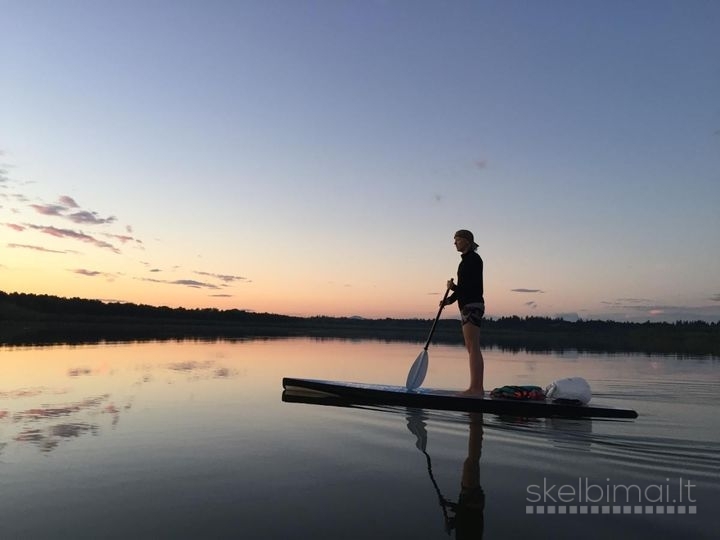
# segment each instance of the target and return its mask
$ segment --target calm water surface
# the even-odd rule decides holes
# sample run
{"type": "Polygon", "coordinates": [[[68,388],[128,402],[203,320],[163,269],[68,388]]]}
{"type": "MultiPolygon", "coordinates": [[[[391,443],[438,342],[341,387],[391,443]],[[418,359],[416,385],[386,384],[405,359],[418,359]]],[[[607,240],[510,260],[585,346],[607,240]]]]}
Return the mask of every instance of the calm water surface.
{"type": "MultiPolygon", "coordinates": [[[[718,398],[720,363],[719,359],[629,355],[537,354],[485,351],[487,388],[513,383],[545,385],[562,376],[582,376],[592,384],[595,403],[636,409],[641,416],[635,421],[528,419],[394,408],[347,408],[282,402],[282,376],[402,384],[421,346],[416,344],[333,340],[281,339],[232,342],[171,342],[30,348],[0,348],[0,538],[515,538],[716,538],[720,525],[720,429],[718,398]]],[[[467,377],[466,355],[461,347],[433,346],[426,386],[462,389],[467,377]]]]}

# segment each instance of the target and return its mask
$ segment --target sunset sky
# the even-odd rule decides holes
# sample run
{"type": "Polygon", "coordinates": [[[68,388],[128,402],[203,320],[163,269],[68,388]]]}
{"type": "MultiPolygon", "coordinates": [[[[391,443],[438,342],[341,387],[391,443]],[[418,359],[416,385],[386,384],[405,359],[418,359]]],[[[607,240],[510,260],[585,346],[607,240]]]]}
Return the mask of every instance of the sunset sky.
{"type": "MultiPolygon", "coordinates": [[[[484,262],[487,315],[530,315],[632,320],[720,319],[720,1],[327,0],[146,1],[0,0],[0,290],[173,306],[231,308],[299,315],[356,315],[370,317],[434,317],[446,280],[455,275],[459,257],[452,244],[455,229],[473,230],[484,262]]],[[[445,316],[458,316],[454,305],[445,316]]]]}

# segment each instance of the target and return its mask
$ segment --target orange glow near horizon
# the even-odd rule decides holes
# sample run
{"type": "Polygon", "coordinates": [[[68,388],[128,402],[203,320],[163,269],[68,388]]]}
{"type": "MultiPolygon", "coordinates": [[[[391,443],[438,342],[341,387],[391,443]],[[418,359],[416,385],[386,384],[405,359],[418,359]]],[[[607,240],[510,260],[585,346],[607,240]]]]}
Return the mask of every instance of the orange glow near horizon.
{"type": "MultiPolygon", "coordinates": [[[[296,276],[293,285],[279,286],[259,280],[213,291],[165,283],[155,283],[134,278],[131,272],[105,277],[90,277],[76,274],[67,268],[43,265],[29,266],[27,261],[13,261],[13,268],[17,263],[18,269],[0,268],[2,275],[2,288],[3,292],[48,295],[70,298],[76,297],[111,302],[121,302],[191,309],[215,308],[221,310],[234,309],[301,316],[360,316],[370,318],[416,318],[429,319],[435,316],[441,294],[386,284],[364,288],[322,283],[311,277],[303,285],[301,277],[296,276]]],[[[488,316],[516,314],[509,302],[504,305],[496,300],[503,297],[490,288],[486,296],[488,316]]],[[[443,317],[457,317],[457,306],[450,306],[444,309],[443,317]]]]}

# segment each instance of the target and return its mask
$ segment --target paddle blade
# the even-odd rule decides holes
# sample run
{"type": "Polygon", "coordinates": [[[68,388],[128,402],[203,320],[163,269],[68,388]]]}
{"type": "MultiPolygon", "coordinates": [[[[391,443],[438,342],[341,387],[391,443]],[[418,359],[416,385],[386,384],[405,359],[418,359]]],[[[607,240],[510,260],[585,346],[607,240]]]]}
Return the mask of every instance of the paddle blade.
{"type": "Polygon", "coordinates": [[[427,447],[428,434],[427,433],[425,418],[421,410],[412,410],[408,409],[409,413],[407,417],[407,427],[416,437],[416,446],[420,451],[425,452],[427,447]]]}
{"type": "Polygon", "coordinates": [[[428,355],[427,350],[423,350],[419,355],[411,367],[407,377],[406,386],[407,390],[414,390],[421,386],[426,376],[428,365],[428,355]]]}

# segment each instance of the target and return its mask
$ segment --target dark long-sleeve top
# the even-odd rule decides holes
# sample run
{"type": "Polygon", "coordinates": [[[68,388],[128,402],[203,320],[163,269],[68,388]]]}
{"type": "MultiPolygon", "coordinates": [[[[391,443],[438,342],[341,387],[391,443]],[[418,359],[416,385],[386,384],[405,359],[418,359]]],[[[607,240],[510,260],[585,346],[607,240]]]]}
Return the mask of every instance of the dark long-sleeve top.
{"type": "Polygon", "coordinates": [[[470,251],[461,255],[461,261],[458,267],[456,287],[447,300],[451,303],[457,300],[460,310],[468,303],[484,303],[483,276],[483,263],[482,259],[478,253],[474,251],[470,251]]]}

